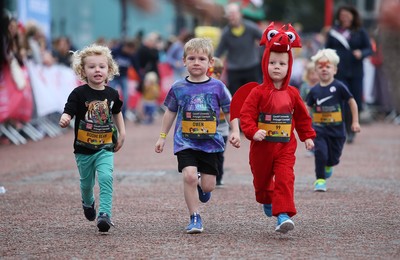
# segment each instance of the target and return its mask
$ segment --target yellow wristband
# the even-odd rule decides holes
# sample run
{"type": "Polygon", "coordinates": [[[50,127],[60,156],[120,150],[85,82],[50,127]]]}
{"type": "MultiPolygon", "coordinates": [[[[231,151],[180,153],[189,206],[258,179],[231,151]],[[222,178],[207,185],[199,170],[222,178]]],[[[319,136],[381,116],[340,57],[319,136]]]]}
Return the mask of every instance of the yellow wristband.
{"type": "Polygon", "coordinates": [[[160,134],[160,138],[161,138],[165,139],[167,136],[167,134],[162,132],[160,134]]]}

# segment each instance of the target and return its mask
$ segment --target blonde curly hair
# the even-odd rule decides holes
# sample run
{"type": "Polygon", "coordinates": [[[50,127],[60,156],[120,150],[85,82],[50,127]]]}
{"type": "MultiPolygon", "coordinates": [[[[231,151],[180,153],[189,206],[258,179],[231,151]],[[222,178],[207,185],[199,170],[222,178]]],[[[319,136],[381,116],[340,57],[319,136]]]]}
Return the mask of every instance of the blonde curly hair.
{"type": "Polygon", "coordinates": [[[119,75],[119,68],[112,56],[111,51],[108,47],[95,44],[93,44],[86,47],[79,51],[79,50],[75,52],[71,51],[72,55],[72,62],[71,66],[74,71],[80,80],[87,83],[87,78],[83,75],[84,67],[84,61],[86,57],[90,56],[101,55],[106,57],[108,62],[108,73],[107,82],[112,80],[115,76],[119,75]]]}

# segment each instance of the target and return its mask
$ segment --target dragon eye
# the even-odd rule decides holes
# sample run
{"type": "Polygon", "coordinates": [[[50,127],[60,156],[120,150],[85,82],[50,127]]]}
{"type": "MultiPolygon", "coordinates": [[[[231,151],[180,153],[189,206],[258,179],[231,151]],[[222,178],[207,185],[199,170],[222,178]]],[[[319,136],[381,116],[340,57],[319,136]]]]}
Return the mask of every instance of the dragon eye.
{"type": "Polygon", "coordinates": [[[270,41],[274,36],[278,34],[278,31],[276,30],[272,30],[268,32],[267,35],[268,41],[270,41]]]}
{"type": "Polygon", "coordinates": [[[288,39],[289,38],[291,43],[293,43],[296,39],[296,37],[294,33],[292,32],[284,32],[288,35],[288,39]]]}

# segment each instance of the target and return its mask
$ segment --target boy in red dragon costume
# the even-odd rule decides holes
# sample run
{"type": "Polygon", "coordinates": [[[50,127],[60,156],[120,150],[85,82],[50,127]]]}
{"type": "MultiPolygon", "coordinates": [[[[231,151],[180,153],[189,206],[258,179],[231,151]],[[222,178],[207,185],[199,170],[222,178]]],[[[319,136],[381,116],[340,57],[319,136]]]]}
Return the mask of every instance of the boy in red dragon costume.
{"type": "Polygon", "coordinates": [[[312,121],[301,97],[298,90],[289,84],[293,60],[291,48],[296,47],[301,47],[299,36],[290,24],[278,30],[274,28],[274,23],[270,23],[264,33],[259,45],[266,45],[262,60],[263,83],[250,82],[240,88],[233,97],[231,105],[231,119],[240,118],[241,128],[246,138],[251,140],[249,158],[249,162],[253,176],[253,183],[255,191],[256,201],[262,204],[265,213],[268,217],[277,216],[277,225],[274,231],[286,233],[294,228],[294,223],[291,219],[296,213],[294,198],[294,174],[295,154],[297,143],[294,132],[295,128],[300,140],[305,143],[306,150],[312,150],[314,146],[313,140],[316,134],[312,127],[312,121]]]}

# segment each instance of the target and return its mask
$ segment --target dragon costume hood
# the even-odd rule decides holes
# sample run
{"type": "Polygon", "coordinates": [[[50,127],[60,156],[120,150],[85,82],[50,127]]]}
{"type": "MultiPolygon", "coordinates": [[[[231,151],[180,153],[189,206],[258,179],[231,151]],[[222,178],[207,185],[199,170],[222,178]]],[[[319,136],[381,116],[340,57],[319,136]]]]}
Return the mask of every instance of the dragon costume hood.
{"type": "Polygon", "coordinates": [[[289,55],[288,72],[286,77],[282,85],[282,89],[286,89],[289,84],[292,68],[293,61],[292,52],[292,48],[297,47],[301,47],[301,42],[299,36],[291,25],[292,24],[284,25],[278,30],[274,28],[274,23],[272,22],[265,30],[261,39],[260,44],[261,46],[265,46],[265,50],[263,54],[262,61],[263,83],[261,84],[267,87],[274,87],[273,83],[271,79],[268,74],[268,67],[269,59],[271,51],[278,52],[287,52],[289,55]]]}
{"type": "Polygon", "coordinates": [[[285,90],[289,85],[293,63],[292,48],[301,48],[301,41],[299,36],[290,23],[289,25],[283,25],[280,29],[276,29],[273,21],[265,30],[260,41],[260,45],[265,47],[262,59],[262,64],[263,82],[260,84],[256,82],[250,82],[239,88],[233,96],[231,104],[231,120],[240,117],[240,110],[246,98],[254,87],[259,86],[269,88],[274,88],[273,82],[268,73],[268,64],[271,51],[278,52],[287,52],[289,56],[288,70],[287,75],[282,85],[281,90],[285,90]]]}

